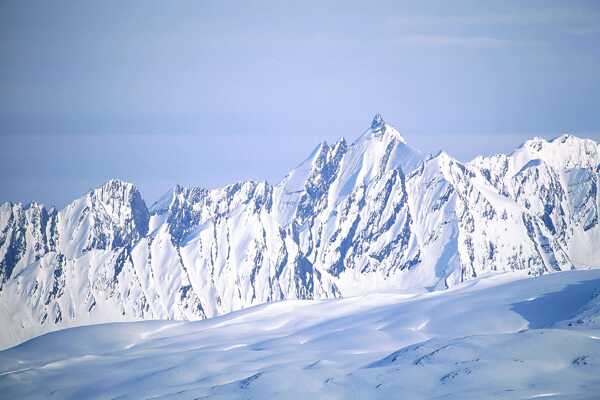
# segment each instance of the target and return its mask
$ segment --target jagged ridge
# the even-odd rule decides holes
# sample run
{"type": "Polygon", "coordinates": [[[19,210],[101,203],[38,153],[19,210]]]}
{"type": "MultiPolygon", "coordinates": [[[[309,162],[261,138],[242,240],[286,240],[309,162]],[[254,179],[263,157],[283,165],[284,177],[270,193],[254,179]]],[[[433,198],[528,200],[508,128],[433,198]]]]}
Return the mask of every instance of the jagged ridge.
{"type": "Polygon", "coordinates": [[[242,182],[214,190],[176,186],[148,210],[138,190],[131,184],[113,180],[58,211],[38,204],[2,204],[0,211],[0,319],[5,327],[0,343],[6,346],[49,330],[88,323],[140,319],[202,319],[260,303],[292,298],[306,299],[347,296],[378,289],[415,290],[444,289],[471,278],[496,271],[526,270],[533,274],[600,265],[598,216],[600,163],[599,148],[595,142],[565,135],[552,140],[532,139],[511,154],[477,158],[465,165],[443,152],[427,159],[407,144],[403,137],[378,114],[367,131],[350,145],[343,138],[331,145],[322,142],[309,157],[274,187],[266,182],[242,182]]]}

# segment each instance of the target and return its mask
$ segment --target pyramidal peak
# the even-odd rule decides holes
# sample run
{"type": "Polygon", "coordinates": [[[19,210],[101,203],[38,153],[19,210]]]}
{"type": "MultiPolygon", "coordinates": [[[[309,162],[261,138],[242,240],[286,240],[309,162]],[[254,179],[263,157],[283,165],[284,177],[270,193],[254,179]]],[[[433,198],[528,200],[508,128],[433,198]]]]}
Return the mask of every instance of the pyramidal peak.
{"type": "Polygon", "coordinates": [[[394,139],[406,144],[406,141],[402,135],[392,126],[385,122],[383,116],[379,113],[377,113],[372,120],[369,131],[371,132],[371,136],[376,138],[380,138],[387,137],[394,139]]]}
{"type": "Polygon", "coordinates": [[[371,123],[371,128],[374,132],[385,131],[386,124],[381,114],[377,113],[374,117],[371,123]]]}

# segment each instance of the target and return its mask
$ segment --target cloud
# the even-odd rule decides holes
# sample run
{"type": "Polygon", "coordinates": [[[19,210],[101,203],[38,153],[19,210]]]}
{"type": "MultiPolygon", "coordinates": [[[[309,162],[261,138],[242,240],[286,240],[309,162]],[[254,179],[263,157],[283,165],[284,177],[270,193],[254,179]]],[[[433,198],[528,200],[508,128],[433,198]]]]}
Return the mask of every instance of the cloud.
{"type": "Polygon", "coordinates": [[[454,15],[397,15],[388,17],[385,21],[386,29],[397,37],[396,42],[400,45],[431,46],[454,46],[480,48],[497,48],[517,46],[537,46],[544,45],[552,38],[539,33],[542,28],[546,34],[549,30],[565,32],[576,35],[591,35],[600,32],[598,25],[600,14],[594,10],[585,10],[574,8],[548,8],[541,9],[521,9],[517,12],[507,13],[493,13],[454,15]]]}
{"type": "Polygon", "coordinates": [[[575,35],[582,36],[591,35],[595,35],[600,34],[600,27],[596,26],[591,26],[589,27],[576,27],[568,30],[568,33],[575,35]]]}
{"type": "Polygon", "coordinates": [[[521,10],[517,13],[496,13],[464,15],[428,15],[394,16],[389,17],[386,21],[387,25],[394,26],[399,26],[407,28],[419,28],[457,26],[479,26],[504,25],[557,24],[571,26],[577,26],[586,25],[597,26],[600,17],[600,13],[591,12],[588,10],[553,8],[530,10],[521,10]]]}
{"type": "Polygon", "coordinates": [[[483,49],[488,48],[501,48],[517,46],[539,46],[544,44],[543,42],[506,39],[481,36],[457,36],[437,34],[408,34],[393,40],[394,44],[405,46],[453,46],[475,48],[483,49]]]}

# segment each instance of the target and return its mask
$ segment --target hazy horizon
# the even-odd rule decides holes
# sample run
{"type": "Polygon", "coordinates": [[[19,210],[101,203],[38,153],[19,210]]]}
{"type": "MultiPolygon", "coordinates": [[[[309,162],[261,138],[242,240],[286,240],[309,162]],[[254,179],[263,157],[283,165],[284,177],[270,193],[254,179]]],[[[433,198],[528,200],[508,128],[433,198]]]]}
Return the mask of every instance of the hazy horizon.
{"type": "Polygon", "coordinates": [[[552,138],[566,132],[600,141],[600,73],[600,4],[593,1],[542,1],[484,4],[474,1],[447,3],[381,2],[375,7],[356,2],[283,3],[178,3],[170,8],[159,2],[48,3],[28,4],[9,0],[0,5],[0,201],[36,201],[61,207],[112,177],[136,183],[149,204],[176,184],[216,187],[247,179],[276,182],[305,158],[320,141],[332,142],[343,136],[351,141],[365,131],[376,111],[400,131],[410,145],[427,154],[443,150],[464,162],[479,154],[509,153],[532,136],[552,138]]]}

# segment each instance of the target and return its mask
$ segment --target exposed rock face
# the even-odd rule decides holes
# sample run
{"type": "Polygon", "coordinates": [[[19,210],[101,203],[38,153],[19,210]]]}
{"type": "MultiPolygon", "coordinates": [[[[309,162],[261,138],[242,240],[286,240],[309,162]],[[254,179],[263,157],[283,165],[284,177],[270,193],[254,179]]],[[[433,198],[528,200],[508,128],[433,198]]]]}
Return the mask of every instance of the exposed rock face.
{"type": "Polygon", "coordinates": [[[542,139],[530,140],[510,155],[480,157],[465,165],[444,153],[426,158],[406,144],[401,135],[377,114],[368,130],[351,145],[343,139],[332,145],[320,144],[312,155],[275,186],[262,182],[242,182],[215,190],[176,187],[148,209],[135,186],[114,179],[59,211],[33,203],[27,206],[7,203],[0,206],[0,320],[4,329],[0,337],[0,345],[7,346],[43,332],[69,326],[108,321],[167,318],[174,319],[203,319],[256,304],[284,299],[303,299],[347,296],[383,287],[401,290],[443,289],[488,272],[525,270],[535,274],[588,266],[600,266],[600,229],[598,225],[600,163],[599,146],[595,142],[565,135],[549,142],[542,139]]]}

